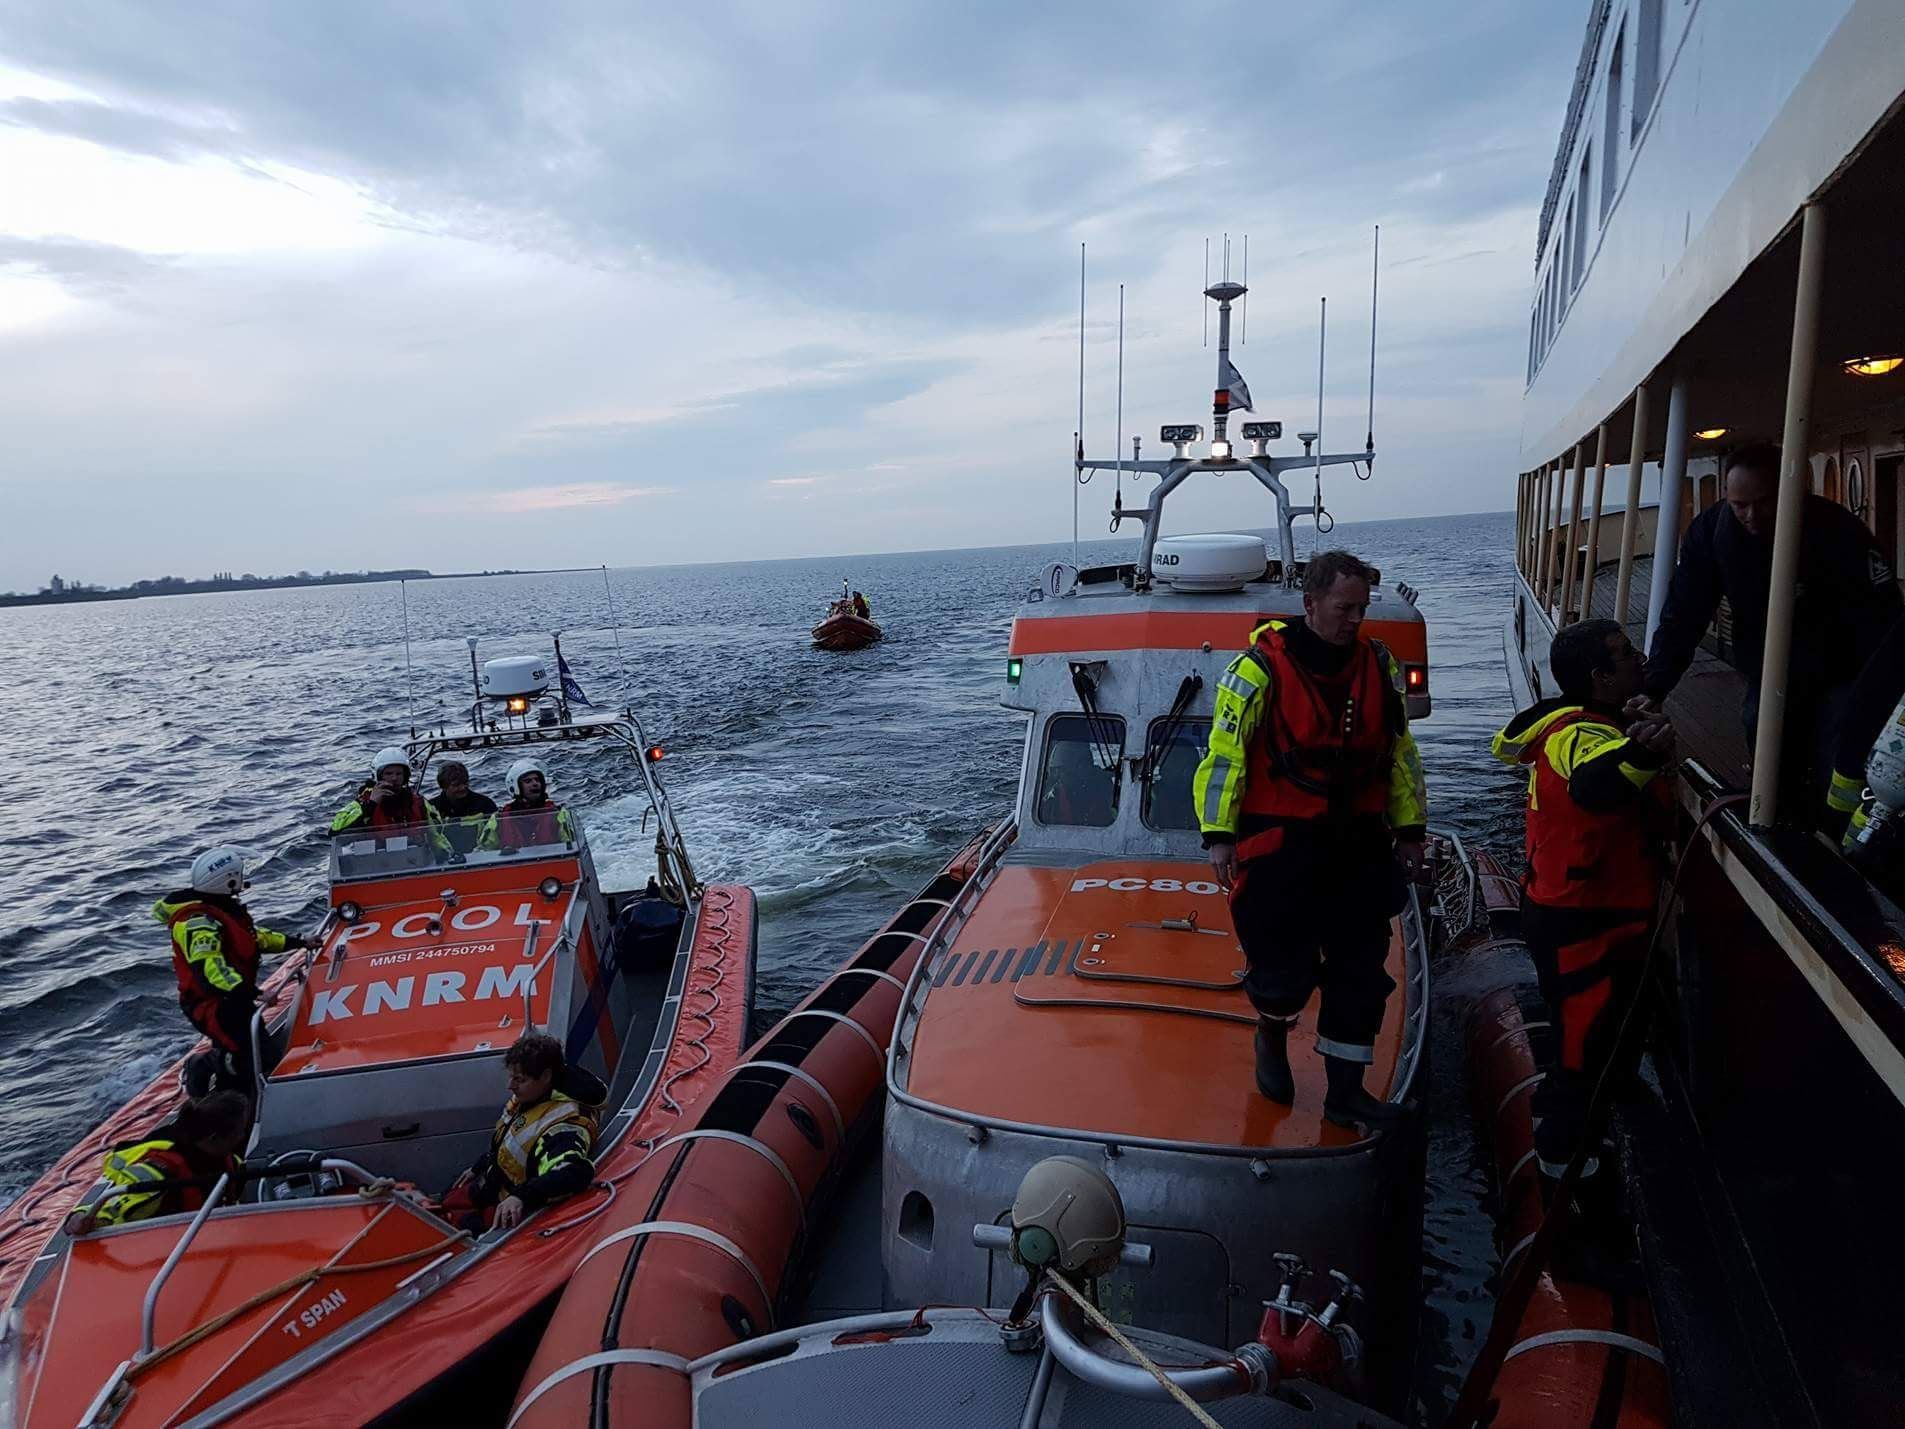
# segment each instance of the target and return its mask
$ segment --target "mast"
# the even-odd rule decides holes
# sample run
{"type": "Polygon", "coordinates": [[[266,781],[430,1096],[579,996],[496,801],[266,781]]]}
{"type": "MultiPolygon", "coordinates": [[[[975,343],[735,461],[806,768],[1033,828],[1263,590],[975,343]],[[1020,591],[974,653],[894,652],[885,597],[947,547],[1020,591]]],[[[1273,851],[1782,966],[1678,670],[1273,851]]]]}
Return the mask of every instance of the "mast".
{"type": "Polygon", "coordinates": [[[1213,405],[1212,458],[1220,460],[1229,456],[1227,429],[1230,400],[1231,367],[1229,354],[1232,304],[1248,292],[1243,284],[1226,279],[1205,289],[1205,296],[1218,301],[1219,325],[1217,373],[1213,405]]]}

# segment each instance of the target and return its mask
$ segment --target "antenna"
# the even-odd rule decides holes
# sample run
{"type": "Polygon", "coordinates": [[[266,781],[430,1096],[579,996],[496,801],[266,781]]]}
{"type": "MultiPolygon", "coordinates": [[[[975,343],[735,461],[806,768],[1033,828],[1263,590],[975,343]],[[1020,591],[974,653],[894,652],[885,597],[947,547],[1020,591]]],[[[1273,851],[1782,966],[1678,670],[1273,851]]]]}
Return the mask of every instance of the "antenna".
{"type": "MultiPolygon", "coordinates": [[[[1204,275],[1203,288],[1207,290],[1210,286],[1210,241],[1207,235],[1204,241],[1204,275]]],[[[1200,304],[1203,317],[1203,347],[1209,348],[1209,304],[1200,304]]]]}
{"type": "Polygon", "coordinates": [[[1380,224],[1375,226],[1372,256],[1372,283],[1370,345],[1368,426],[1366,440],[1366,449],[1371,454],[1373,466],[1373,421],[1377,327],[1377,303],[1379,268],[1380,224]]]}
{"type": "Polygon", "coordinates": [[[1313,554],[1316,549],[1316,542],[1320,534],[1320,522],[1316,518],[1321,511],[1321,468],[1323,460],[1323,415],[1327,305],[1327,297],[1320,298],[1319,322],[1319,370],[1317,400],[1314,510],[1313,515],[1313,554]]]}
{"type": "Polygon", "coordinates": [[[1119,286],[1118,350],[1117,366],[1116,435],[1115,450],[1118,458],[1117,485],[1117,497],[1114,503],[1114,512],[1121,506],[1123,459],[1122,399],[1124,332],[1124,283],[1119,286]]]}
{"type": "Polygon", "coordinates": [[[407,607],[407,582],[400,579],[400,598],[402,606],[402,617],[406,680],[406,697],[411,728],[410,732],[413,740],[417,734],[414,704],[414,693],[407,607]]]}
{"type": "Polygon", "coordinates": [[[481,727],[482,692],[476,653],[479,639],[475,636],[467,636],[466,643],[470,657],[473,695],[472,718],[473,729],[480,733],[481,727]]]}
{"type": "Polygon", "coordinates": [[[632,711],[632,703],[628,691],[628,674],[626,662],[619,639],[619,624],[616,614],[612,588],[607,567],[605,563],[601,568],[604,580],[605,595],[611,622],[611,629],[617,656],[621,679],[621,691],[624,708],[632,711]]]}
{"type": "Polygon", "coordinates": [[[1246,232],[1242,239],[1242,269],[1241,282],[1247,291],[1240,303],[1240,345],[1247,345],[1248,254],[1248,236],[1246,232]]]}
{"type": "Polygon", "coordinates": [[[1079,524],[1078,520],[1079,488],[1086,479],[1082,469],[1084,457],[1083,429],[1085,391],[1086,329],[1086,283],[1085,244],[1081,241],[1080,250],[1079,356],[1077,430],[1075,434],[1075,466],[1072,486],[1073,566],[1076,570],[1079,565],[1079,524]]]}

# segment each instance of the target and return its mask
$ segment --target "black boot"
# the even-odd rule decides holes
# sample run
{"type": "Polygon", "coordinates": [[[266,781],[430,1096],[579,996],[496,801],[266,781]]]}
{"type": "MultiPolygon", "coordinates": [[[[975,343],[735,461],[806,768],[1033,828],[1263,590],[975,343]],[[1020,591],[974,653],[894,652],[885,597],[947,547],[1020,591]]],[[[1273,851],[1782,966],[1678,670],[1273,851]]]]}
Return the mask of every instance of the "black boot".
{"type": "Polygon", "coordinates": [[[1291,1022],[1278,1018],[1260,1015],[1255,1036],[1255,1068],[1256,1086],[1266,1099],[1288,1106],[1294,1101],[1294,1079],[1287,1052],[1287,1041],[1291,1022]]]}
{"type": "Polygon", "coordinates": [[[1324,1056],[1328,1087],[1323,1109],[1326,1119],[1338,1125],[1354,1128],[1360,1124],[1371,1131],[1398,1122],[1408,1114],[1403,1106],[1379,1100],[1368,1093],[1363,1086],[1364,1067],[1361,1063],[1335,1057],[1324,1056]]]}

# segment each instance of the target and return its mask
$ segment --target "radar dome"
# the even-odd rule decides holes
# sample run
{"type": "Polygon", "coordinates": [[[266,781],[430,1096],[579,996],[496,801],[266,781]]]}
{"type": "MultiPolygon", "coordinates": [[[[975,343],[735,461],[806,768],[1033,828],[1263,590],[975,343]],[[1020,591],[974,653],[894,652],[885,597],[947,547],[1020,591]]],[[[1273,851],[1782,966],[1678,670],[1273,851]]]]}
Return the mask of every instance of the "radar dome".
{"type": "Polygon", "coordinates": [[[1155,584],[1185,593],[1218,593],[1238,591],[1251,582],[1261,579],[1267,567],[1266,547],[1259,536],[1237,534],[1193,534],[1159,538],[1152,554],[1151,574],[1155,584]]]}

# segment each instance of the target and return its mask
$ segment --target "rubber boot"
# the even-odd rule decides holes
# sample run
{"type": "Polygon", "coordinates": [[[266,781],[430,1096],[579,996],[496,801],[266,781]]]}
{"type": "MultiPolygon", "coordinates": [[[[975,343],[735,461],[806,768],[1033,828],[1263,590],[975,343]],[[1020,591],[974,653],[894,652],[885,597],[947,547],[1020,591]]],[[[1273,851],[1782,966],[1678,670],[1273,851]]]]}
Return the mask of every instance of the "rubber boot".
{"type": "Polygon", "coordinates": [[[1363,1086],[1364,1067],[1362,1063],[1325,1055],[1327,1090],[1324,1106],[1324,1117],[1334,1124],[1353,1128],[1360,1125],[1371,1131],[1398,1122],[1407,1115],[1405,1107],[1379,1100],[1368,1093],[1363,1086]]]}
{"type": "Polygon", "coordinates": [[[1255,1036],[1255,1074],[1257,1088],[1266,1099],[1287,1106],[1294,1101],[1294,1078],[1288,1057],[1287,1042],[1291,1022],[1283,1019],[1260,1015],[1255,1036]]]}

